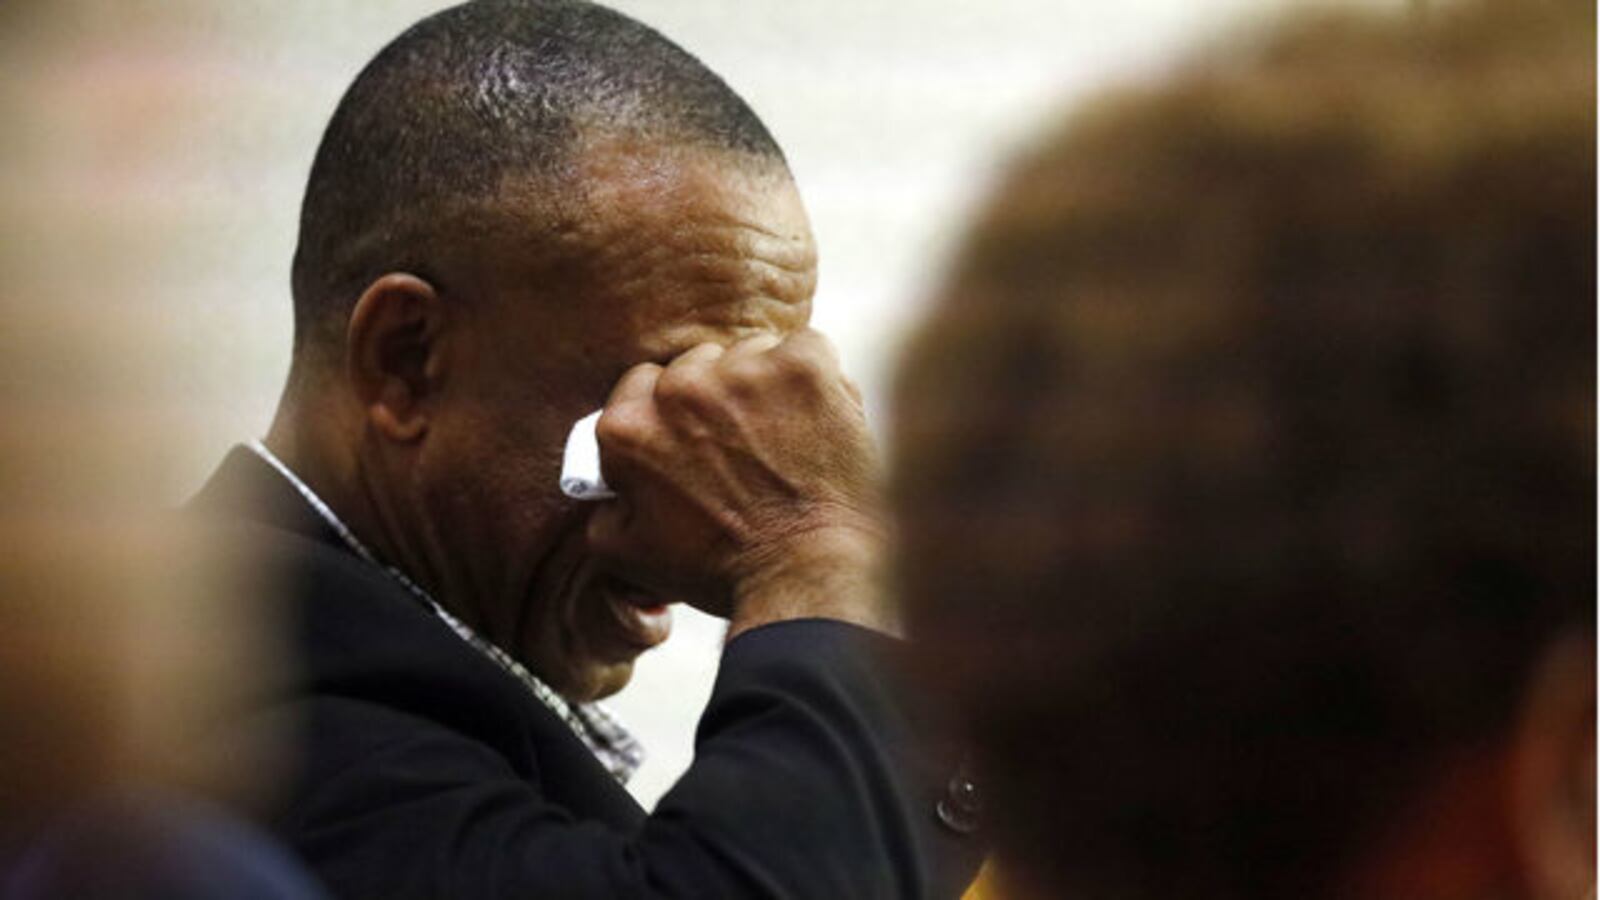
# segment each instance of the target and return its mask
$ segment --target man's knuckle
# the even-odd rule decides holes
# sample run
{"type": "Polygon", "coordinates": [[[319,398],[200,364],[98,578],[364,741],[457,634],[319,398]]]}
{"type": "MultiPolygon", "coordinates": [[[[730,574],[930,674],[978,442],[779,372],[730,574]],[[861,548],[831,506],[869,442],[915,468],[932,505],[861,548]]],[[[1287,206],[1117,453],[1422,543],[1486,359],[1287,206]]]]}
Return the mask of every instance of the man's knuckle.
{"type": "Polygon", "coordinates": [[[741,358],[729,364],[721,374],[721,380],[729,397],[738,401],[757,399],[769,394],[782,385],[781,373],[766,354],[741,358]]]}
{"type": "Polygon", "coordinates": [[[618,383],[627,385],[642,384],[647,384],[659,377],[664,368],[657,364],[647,362],[635,365],[626,371],[618,383]]]}
{"type": "Polygon", "coordinates": [[[668,369],[656,384],[655,398],[661,406],[677,410],[702,411],[715,405],[716,400],[714,386],[704,372],[698,369],[668,369]]]}
{"type": "Polygon", "coordinates": [[[746,356],[735,357],[722,364],[720,373],[724,381],[730,384],[745,386],[758,383],[764,378],[768,367],[766,361],[760,356],[746,356]]]}
{"type": "Polygon", "coordinates": [[[683,356],[698,360],[715,358],[727,351],[722,344],[712,341],[705,341],[694,346],[683,356]]]}
{"type": "Polygon", "coordinates": [[[596,422],[595,435],[597,443],[606,449],[624,452],[636,449],[646,442],[648,425],[642,410],[636,405],[630,404],[607,409],[596,422]]]}
{"type": "Polygon", "coordinates": [[[823,368],[821,361],[816,355],[802,348],[790,346],[775,348],[771,356],[771,363],[775,375],[787,385],[792,386],[814,384],[822,380],[823,368]]]}

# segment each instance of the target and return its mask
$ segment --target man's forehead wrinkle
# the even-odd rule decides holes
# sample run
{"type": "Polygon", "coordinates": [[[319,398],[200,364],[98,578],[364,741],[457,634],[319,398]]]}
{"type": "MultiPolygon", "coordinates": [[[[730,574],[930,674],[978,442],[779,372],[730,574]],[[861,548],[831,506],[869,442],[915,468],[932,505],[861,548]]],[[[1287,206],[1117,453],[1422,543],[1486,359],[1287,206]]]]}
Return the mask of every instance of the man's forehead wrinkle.
{"type": "Polygon", "coordinates": [[[604,217],[611,221],[593,224],[572,234],[574,244],[586,244],[601,274],[619,287],[640,279],[661,276],[677,277],[700,283],[712,282],[769,285],[772,292],[782,295],[796,291],[815,277],[815,249],[807,235],[772,237],[776,232],[762,228],[727,224],[708,227],[691,214],[643,217],[634,209],[628,214],[604,217]]]}
{"type": "MultiPolygon", "coordinates": [[[[665,265],[695,277],[703,283],[741,283],[752,280],[804,283],[813,277],[815,269],[809,260],[799,257],[787,261],[754,254],[738,256],[716,249],[693,249],[663,248],[660,253],[667,258],[665,265]]],[[[782,290],[768,291],[780,295],[789,292],[782,290]]]]}
{"type": "Polygon", "coordinates": [[[612,135],[607,142],[593,143],[590,134],[557,185],[537,175],[505,184],[501,194],[508,207],[529,210],[529,220],[505,246],[511,252],[509,290],[547,310],[548,325],[571,335],[539,354],[548,363],[565,358],[607,384],[636,362],[666,360],[702,341],[729,343],[761,332],[789,332],[807,323],[815,281],[816,250],[805,215],[786,171],[754,171],[740,158],[690,148],[644,144],[612,135]]]}
{"type": "Polygon", "coordinates": [[[784,243],[777,246],[746,247],[722,237],[710,239],[681,231],[672,240],[653,242],[641,233],[619,242],[599,257],[612,292],[628,302],[648,302],[665,311],[691,313],[764,297],[773,302],[792,303],[808,300],[816,278],[809,249],[784,243]]]}
{"type": "Polygon", "coordinates": [[[678,235],[686,251],[692,252],[707,247],[735,246],[753,263],[798,273],[814,269],[816,262],[815,247],[808,231],[801,229],[781,231],[759,221],[727,214],[702,213],[687,216],[678,235]]]}
{"type": "Polygon", "coordinates": [[[809,279],[815,274],[815,248],[807,236],[789,237],[771,237],[772,231],[728,225],[709,227],[691,219],[684,219],[668,230],[665,238],[654,240],[642,230],[632,232],[614,244],[613,264],[627,267],[631,259],[636,267],[663,266],[716,281],[730,281],[736,279],[809,279]]]}
{"type": "Polygon", "coordinates": [[[765,226],[761,223],[731,215],[720,215],[708,214],[701,217],[696,224],[707,231],[724,230],[739,232],[748,232],[753,239],[762,239],[799,245],[809,245],[809,234],[804,231],[779,231],[765,226]]]}
{"type": "Polygon", "coordinates": [[[679,253],[714,253],[752,259],[771,266],[800,272],[815,265],[815,247],[802,212],[785,208],[787,198],[771,190],[737,191],[722,185],[687,183],[680,173],[650,169],[648,174],[635,170],[620,178],[624,183],[599,186],[591,195],[596,231],[608,256],[639,255],[665,247],[679,253]]]}
{"type": "Polygon", "coordinates": [[[740,302],[698,307],[687,311],[645,336],[640,349],[645,359],[664,362],[698,344],[708,342],[730,345],[739,340],[765,333],[786,333],[801,327],[809,320],[810,303],[769,297],[746,297],[740,302]]]}

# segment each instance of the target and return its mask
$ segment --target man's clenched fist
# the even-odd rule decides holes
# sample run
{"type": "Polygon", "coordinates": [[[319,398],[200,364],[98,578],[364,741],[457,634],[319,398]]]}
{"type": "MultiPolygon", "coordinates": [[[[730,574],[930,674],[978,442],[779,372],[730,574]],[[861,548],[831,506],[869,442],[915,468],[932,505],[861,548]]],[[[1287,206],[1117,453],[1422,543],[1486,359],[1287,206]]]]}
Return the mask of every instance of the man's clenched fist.
{"type": "Polygon", "coordinates": [[[596,428],[605,480],[619,495],[594,509],[587,533],[592,551],[617,574],[662,595],[732,619],[731,633],[768,622],[815,616],[838,618],[880,628],[888,626],[875,573],[882,546],[877,463],[858,391],[843,376],[831,345],[817,331],[805,330],[782,340],[766,334],[731,346],[700,344],[666,365],[642,364],[630,370],[615,387],[596,428]]]}

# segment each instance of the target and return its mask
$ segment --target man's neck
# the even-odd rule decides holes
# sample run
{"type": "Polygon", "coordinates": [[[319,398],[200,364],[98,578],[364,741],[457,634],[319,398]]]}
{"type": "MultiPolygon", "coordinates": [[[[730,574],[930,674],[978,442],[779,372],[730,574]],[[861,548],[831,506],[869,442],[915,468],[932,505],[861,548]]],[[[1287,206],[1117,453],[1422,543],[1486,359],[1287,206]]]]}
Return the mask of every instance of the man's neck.
{"type": "Polygon", "coordinates": [[[352,431],[338,410],[307,407],[287,394],[281,403],[272,425],[262,442],[270,452],[325,504],[329,507],[342,523],[378,560],[405,568],[404,563],[393,551],[394,544],[382,524],[382,519],[362,476],[360,460],[352,440],[343,436],[352,431]]]}
{"type": "Polygon", "coordinates": [[[421,511],[405,507],[405,499],[389,491],[382,467],[369,458],[376,450],[366,445],[361,410],[325,385],[297,392],[293,379],[262,444],[311,490],[380,564],[394,567],[444,608],[476,630],[488,628],[482,606],[471,602],[470,582],[452,578],[445,549],[420,527],[408,529],[407,523],[421,522],[421,511]]]}

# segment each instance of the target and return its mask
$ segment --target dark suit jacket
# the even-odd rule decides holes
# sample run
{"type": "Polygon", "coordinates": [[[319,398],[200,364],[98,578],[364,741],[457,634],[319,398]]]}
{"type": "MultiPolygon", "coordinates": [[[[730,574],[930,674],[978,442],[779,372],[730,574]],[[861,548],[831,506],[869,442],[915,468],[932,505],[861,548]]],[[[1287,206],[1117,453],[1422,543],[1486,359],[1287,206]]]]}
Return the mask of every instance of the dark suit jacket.
{"type": "Polygon", "coordinates": [[[894,642],[844,623],[807,619],[753,629],[727,644],[713,693],[697,730],[695,763],[648,816],[560,720],[382,572],[350,552],[283,478],[247,450],[237,447],[191,505],[191,512],[244,548],[254,580],[268,579],[273,602],[287,603],[299,675],[246,710],[234,739],[261,725],[288,728],[299,764],[282,807],[267,822],[339,896],[350,898],[512,898],[957,897],[976,868],[978,848],[941,824],[935,811],[952,773],[949,759],[933,760],[874,656],[894,642]]]}

